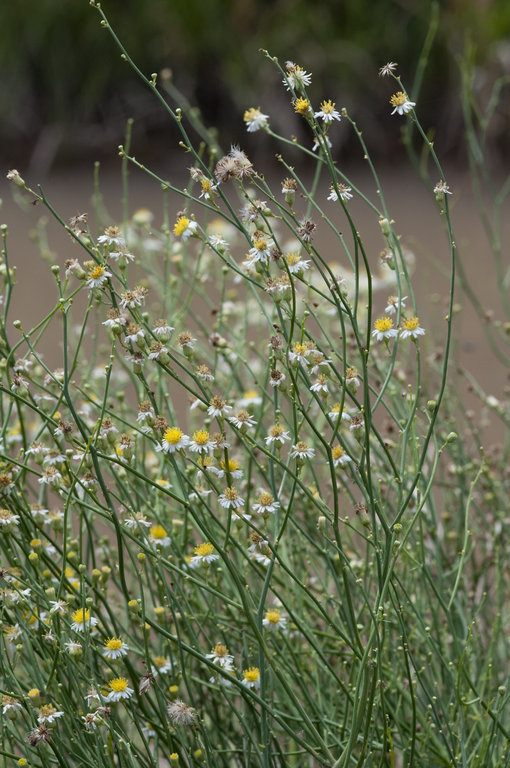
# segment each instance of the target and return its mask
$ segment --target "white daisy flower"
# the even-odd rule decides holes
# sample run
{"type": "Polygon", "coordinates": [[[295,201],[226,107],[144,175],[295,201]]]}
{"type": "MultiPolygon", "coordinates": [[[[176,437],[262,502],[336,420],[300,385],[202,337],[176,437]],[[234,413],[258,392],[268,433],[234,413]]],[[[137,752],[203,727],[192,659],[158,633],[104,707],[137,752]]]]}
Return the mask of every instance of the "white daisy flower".
{"type": "Polygon", "coordinates": [[[331,186],[329,194],[327,198],[328,200],[336,202],[339,198],[345,201],[349,200],[353,197],[351,188],[341,183],[336,184],[337,189],[333,186],[331,186]]]}
{"type": "Polygon", "coordinates": [[[252,389],[244,392],[242,398],[239,399],[238,404],[238,408],[245,409],[251,406],[259,406],[262,402],[262,398],[256,390],[252,389]]]}
{"type": "Polygon", "coordinates": [[[68,641],[64,643],[65,647],[70,656],[76,658],[81,656],[83,651],[82,644],[76,641],[68,641]]]}
{"type": "Polygon", "coordinates": [[[249,688],[256,689],[260,688],[260,670],[256,667],[250,667],[247,669],[243,670],[243,678],[242,683],[249,688]]]}
{"type": "Polygon", "coordinates": [[[262,492],[259,496],[256,503],[253,506],[253,511],[258,514],[271,513],[275,513],[280,506],[280,503],[274,499],[274,498],[271,494],[267,492],[262,492]]]}
{"type": "Polygon", "coordinates": [[[271,631],[280,630],[285,630],[286,628],[287,618],[281,614],[280,610],[272,608],[265,612],[262,624],[265,628],[271,631]]]}
{"type": "Polygon", "coordinates": [[[343,467],[353,460],[349,457],[341,446],[338,445],[332,448],[332,455],[334,468],[339,466],[343,467]]]}
{"type": "Polygon", "coordinates": [[[185,216],[180,216],[174,226],[173,231],[174,235],[181,237],[184,243],[187,239],[196,234],[198,226],[197,222],[193,221],[189,219],[185,216]]]}
{"type": "Polygon", "coordinates": [[[327,377],[323,374],[319,374],[314,384],[310,387],[310,391],[315,392],[321,392],[328,393],[328,384],[327,377]]]}
{"type": "Polygon", "coordinates": [[[315,450],[313,447],[309,447],[306,442],[300,441],[291,447],[290,458],[297,458],[301,459],[308,458],[313,458],[315,455],[315,450]]]}
{"type": "Polygon", "coordinates": [[[170,340],[171,334],[175,327],[168,326],[170,325],[163,319],[156,321],[156,322],[151,330],[154,335],[158,341],[165,343],[170,340]]]}
{"type": "Polygon", "coordinates": [[[104,646],[101,650],[103,657],[109,660],[114,660],[126,656],[129,650],[128,646],[124,642],[121,638],[112,637],[104,642],[104,646]]]}
{"type": "Polygon", "coordinates": [[[321,118],[325,125],[329,125],[335,120],[340,121],[341,117],[339,112],[335,110],[335,103],[330,100],[323,100],[320,111],[315,112],[314,115],[315,118],[321,118]]]}
{"type": "Polygon", "coordinates": [[[224,493],[219,496],[218,500],[221,506],[228,509],[236,509],[244,505],[244,499],[238,496],[236,489],[232,487],[228,487],[224,489],[224,493]]]}
{"type": "Polygon", "coordinates": [[[5,714],[10,711],[16,711],[22,708],[21,702],[15,698],[7,694],[3,694],[1,702],[2,708],[2,714],[5,714]]]}
{"type": "Polygon", "coordinates": [[[232,410],[232,406],[228,405],[226,401],[222,398],[218,396],[214,396],[210,401],[209,406],[207,410],[208,415],[214,418],[216,417],[225,416],[232,410]]]}
{"type": "Polygon", "coordinates": [[[323,149],[326,147],[330,149],[332,148],[332,143],[328,136],[317,136],[313,144],[312,149],[315,153],[319,147],[323,149]]]}
{"type": "Polygon", "coordinates": [[[248,132],[254,132],[258,130],[267,128],[268,124],[269,116],[262,113],[259,108],[250,108],[245,111],[243,118],[248,132]]]}
{"type": "Polygon", "coordinates": [[[107,270],[105,266],[101,265],[97,265],[89,270],[88,277],[85,284],[88,288],[92,290],[96,288],[100,287],[106,282],[108,278],[112,276],[112,273],[107,270]]]}
{"type": "Polygon", "coordinates": [[[167,428],[163,435],[161,443],[157,446],[156,450],[165,452],[166,453],[173,453],[186,447],[190,442],[190,438],[182,432],[181,428],[174,426],[167,428]]]}
{"type": "Polygon", "coordinates": [[[120,245],[119,250],[110,252],[110,258],[116,262],[122,267],[126,266],[130,262],[135,261],[135,256],[129,252],[123,245],[120,245]]]}
{"type": "Polygon", "coordinates": [[[278,425],[273,425],[270,429],[267,436],[265,440],[266,445],[271,445],[273,442],[282,445],[287,441],[290,441],[291,437],[289,432],[285,431],[282,426],[278,425]]]}
{"type": "Polygon", "coordinates": [[[271,240],[267,240],[263,233],[256,233],[259,235],[253,238],[253,246],[249,251],[246,260],[242,262],[244,267],[251,268],[255,263],[260,262],[265,265],[269,264],[271,248],[272,248],[274,244],[271,240]]]}
{"type": "Polygon", "coordinates": [[[200,199],[213,200],[214,193],[218,187],[218,184],[213,184],[208,178],[202,178],[201,183],[202,191],[199,196],[200,199]]]}
{"type": "Polygon", "coordinates": [[[425,334],[425,330],[419,325],[419,319],[416,317],[412,317],[401,322],[400,333],[400,337],[404,339],[409,337],[415,339],[419,336],[425,334]]]}
{"type": "Polygon", "coordinates": [[[105,699],[109,702],[116,702],[130,698],[135,691],[129,687],[127,678],[119,677],[109,681],[110,691],[105,699]]]}
{"type": "Polygon", "coordinates": [[[257,422],[251,414],[245,409],[241,409],[236,415],[228,418],[228,421],[232,424],[238,429],[245,429],[256,426],[257,422]]]}
{"type": "Polygon", "coordinates": [[[158,524],[150,527],[149,534],[149,539],[151,543],[155,546],[164,547],[168,547],[171,543],[171,539],[168,535],[166,529],[162,525],[158,524]]]}
{"type": "Polygon", "coordinates": [[[39,724],[46,723],[50,724],[60,717],[64,716],[64,711],[57,711],[54,706],[50,703],[44,705],[38,709],[38,718],[37,720],[39,724]]]}
{"type": "Polygon", "coordinates": [[[194,431],[191,441],[189,443],[189,448],[192,452],[205,453],[210,453],[215,446],[214,442],[210,440],[210,435],[208,431],[204,429],[194,431]]]}
{"type": "Polygon", "coordinates": [[[228,649],[224,644],[218,643],[213,648],[210,653],[206,654],[206,658],[210,660],[215,664],[226,670],[232,670],[234,663],[234,656],[228,653],[228,649]]]}
{"type": "Polygon", "coordinates": [[[6,509],[0,509],[0,529],[4,527],[6,528],[10,526],[11,527],[19,525],[20,516],[11,512],[10,510],[6,509]]]}
{"type": "Polygon", "coordinates": [[[104,229],[104,234],[98,237],[98,243],[103,245],[108,246],[112,245],[125,247],[126,243],[124,238],[119,235],[119,228],[115,226],[111,226],[104,229]]]}
{"type": "Polygon", "coordinates": [[[390,103],[394,108],[391,114],[397,113],[400,115],[406,114],[412,110],[416,103],[409,100],[406,94],[401,91],[399,91],[393,95],[390,100],[390,103]]]}
{"type": "Polygon", "coordinates": [[[387,305],[384,311],[386,315],[392,315],[397,314],[399,307],[401,312],[406,306],[405,301],[407,298],[407,296],[402,297],[399,302],[398,297],[394,296],[389,296],[387,300],[387,305]]]}
{"type": "Polygon", "coordinates": [[[339,401],[332,406],[330,412],[329,410],[328,415],[333,421],[340,417],[343,421],[350,422],[351,418],[350,414],[349,414],[344,405],[341,414],[340,411],[341,407],[339,401]]]}
{"type": "Polygon", "coordinates": [[[302,273],[310,268],[310,260],[303,260],[300,254],[292,252],[285,255],[284,260],[290,273],[300,276],[302,273]]]}
{"type": "Polygon", "coordinates": [[[154,677],[155,677],[159,674],[167,674],[173,672],[173,665],[169,657],[161,656],[154,656],[153,659],[154,664],[151,666],[151,670],[154,677]]]}
{"type": "Polygon", "coordinates": [[[98,620],[91,616],[90,608],[85,609],[80,608],[72,613],[71,617],[72,621],[70,628],[77,632],[82,632],[95,626],[98,624],[98,620]]]}
{"type": "Polygon", "coordinates": [[[191,568],[196,568],[201,566],[204,564],[208,565],[214,561],[219,559],[219,555],[215,553],[213,545],[209,542],[205,542],[194,548],[195,555],[191,559],[189,564],[191,568]]]}
{"type": "Polygon", "coordinates": [[[286,63],[287,79],[282,81],[288,91],[292,88],[295,90],[299,90],[300,88],[310,86],[312,74],[305,72],[303,68],[290,61],[286,63]]]}
{"type": "Polygon", "coordinates": [[[398,336],[399,330],[393,327],[393,321],[390,317],[386,316],[375,320],[374,324],[374,328],[371,335],[378,340],[377,341],[387,340],[398,336]]]}
{"type": "Polygon", "coordinates": [[[308,357],[313,354],[317,354],[317,350],[308,344],[307,343],[295,342],[293,345],[292,350],[288,354],[290,362],[297,362],[306,365],[308,364],[308,357]]]}

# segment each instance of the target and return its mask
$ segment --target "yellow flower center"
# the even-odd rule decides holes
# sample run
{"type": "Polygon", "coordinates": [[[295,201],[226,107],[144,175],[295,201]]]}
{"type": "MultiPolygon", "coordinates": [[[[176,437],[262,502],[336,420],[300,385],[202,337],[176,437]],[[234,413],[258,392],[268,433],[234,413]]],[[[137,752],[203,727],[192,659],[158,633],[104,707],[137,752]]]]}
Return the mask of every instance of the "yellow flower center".
{"type": "Polygon", "coordinates": [[[175,427],[169,427],[165,432],[163,436],[163,440],[170,445],[174,445],[178,443],[182,438],[183,434],[181,428],[175,427]]]}
{"type": "Polygon", "coordinates": [[[123,645],[123,641],[119,638],[114,638],[112,637],[111,639],[105,642],[105,647],[109,650],[115,651],[121,649],[123,645]]]}
{"type": "Polygon", "coordinates": [[[162,525],[154,525],[156,526],[151,526],[150,530],[150,534],[153,539],[159,540],[164,539],[167,535],[166,531],[162,525]]]}
{"type": "Polygon", "coordinates": [[[248,123],[253,121],[257,119],[260,115],[260,109],[258,108],[252,108],[245,110],[243,117],[244,122],[248,123]]]}
{"type": "Polygon", "coordinates": [[[294,253],[289,253],[285,256],[285,260],[288,266],[293,266],[300,262],[300,257],[298,254],[294,253]]]}
{"type": "Polygon", "coordinates": [[[402,91],[399,91],[393,95],[390,100],[391,105],[395,107],[397,107],[401,106],[407,101],[407,97],[406,96],[402,91]]]}
{"type": "Polygon", "coordinates": [[[336,460],[342,457],[345,453],[345,452],[341,446],[335,446],[332,450],[332,455],[334,460],[336,460]]]}
{"type": "Polygon", "coordinates": [[[335,105],[331,100],[324,100],[321,105],[321,111],[325,114],[330,114],[334,111],[335,105]]]}
{"type": "Polygon", "coordinates": [[[40,693],[39,689],[35,688],[30,690],[29,689],[28,694],[29,698],[36,698],[38,697],[40,693]]]}
{"type": "Polygon", "coordinates": [[[403,321],[402,326],[405,330],[412,331],[419,327],[419,320],[417,317],[413,317],[403,321]]]}
{"type": "Polygon", "coordinates": [[[72,618],[73,622],[80,624],[86,624],[90,619],[90,609],[82,610],[84,609],[78,609],[72,614],[72,618]]]}
{"type": "Polygon", "coordinates": [[[194,442],[198,445],[203,446],[207,444],[209,440],[209,432],[206,430],[198,430],[194,432],[193,437],[194,442]]]}
{"type": "Polygon", "coordinates": [[[310,107],[310,103],[308,99],[302,98],[298,98],[294,103],[295,112],[299,114],[304,115],[309,111],[310,107]]]}
{"type": "Polygon", "coordinates": [[[202,179],[201,182],[202,189],[204,193],[210,192],[211,188],[211,184],[209,180],[207,179],[202,179]]]}
{"type": "Polygon", "coordinates": [[[228,651],[227,647],[223,644],[219,643],[214,647],[213,652],[214,653],[216,657],[221,658],[225,657],[228,653],[228,651]]]}
{"type": "Polygon", "coordinates": [[[104,275],[105,269],[102,265],[97,265],[90,271],[89,275],[89,279],[95,279],[93,280],[99,279],[104,275]]]}
{"type": "Polygon", "coordinates": [[[244,679],[249,682],[255,682],[259,679],[260,675],[259,669],[255,667],[251,667],[243,671],[244,679]]]}
{"type": "Polygon", "coordinates": [[[392,319],[386,316],[387,317],[380,318],[375,321],[374,326],[375,330],[380,332],[384,332],[388,331],[393,327],[393,323],[392,319]]]}
{"type": "Polygon", "coordinates": [[[265,239],[261,238],[254,240],[254,247],[259,251],[263,251],[267,249],[267,243],[265,239]]]}
{"type": "Polygon", "coordinates": [[[238,497],[237,491],[234,488],[230,487],[226,487],[224,491],[224,495],[227,500],[231,501],[235,501],[238,497]]]}
{"type": "Polygon", "coordinates": [[[182,235],[189,225],[190,221],[186,216],[180,216],[175,224],[173,229],[173,233],[177,236],[182,235]]]}
{"type": "Polygon", "coordinates": [[[12,513],[10,510],[6,509],[0,509],[0,519],[6,520],[10,520],[12,517],[12,513]]]}
{"type": "Polygon", "coordinates": [[[205,557],[212,554],[214,549],[213,545],[209,542],[205,542],[195,547],[194,551],[196,555],[201,557],[205,557]]]}
{"type": "Polygon", "coordinates": [[[297,342],[293,345],[293,353],[297,355],[304,355],[307,351],[307,346],[304,344],[297,342]]]}
{"type": "Polygon", "coordinates": [[[269,493],[265,492],[259,495],[258,501],[259,505],[266,507],[271,505],[274,501],[274,497],[269,493]]]}
{"type": "Polygon", "coordinates": [[[128,680],[122,677],[112,679],[109,683],[111,690],[117,693],[125,691],[128,686],[128,680]]]}
{"type": "MultiPolygon", "coordinates": [[[[237,460],[233,459],[229,459],[228,462],[228,467],[229,471],[235,471],[239,468],[239,464],[237,460]]],[[[223,458],[221,461],[221,466],[224,471],[226,467],[226,463],[224,459],[223,458]]]]}
{"type": "Polygon", "coordinates": [[[270,435],[274,438],[276,438],[281,437],[284,431],[282,426],[276,425],[270,429],[270,435]]]}
{"type": "Polygon", "coordinates": [[[47,717],[52,715],[57,711],[52,704],[48,704],[41,706],[38,711],[39,711],[39,715],[42,717],[47,717]]]}
{"type": "Polygon", "coordinates": [[[266,620],[272,624],[278,624],[280,621],[281,614],[279,610],[275,609],[271,609],[266,612],[265,616],[266,620]]]}

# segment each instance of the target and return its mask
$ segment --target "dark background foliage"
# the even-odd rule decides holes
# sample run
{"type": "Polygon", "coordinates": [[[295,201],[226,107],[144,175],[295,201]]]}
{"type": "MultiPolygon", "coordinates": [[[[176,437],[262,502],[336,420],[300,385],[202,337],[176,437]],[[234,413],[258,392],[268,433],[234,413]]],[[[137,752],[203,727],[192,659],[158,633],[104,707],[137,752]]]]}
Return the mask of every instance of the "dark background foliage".
{"type": "MultiPolygon", "coordinates": [[[[420,56],[428,36],[432,43],[419,100],[420,117],[426,126],[440,126],[441,151],[455,153],[462,121],[458,92],[459,66],[472,66],[472,87],[483,103],[484,90],[496,77],[510,73],[510,3],[506,0],[444,0],[439,3],[397,0],[206,0],[104,0],[102,7],[132,58],[147,75],[170,67],[175,85],[202,111],[206,123],[217,126],[223,143],[241,139],[249,144],[242,122],[243,109],[258,105],[286,135],[301,130],[290,109],[285,109],[288,98],[278,73],[258,50],[263,47],[283,63],[290,58],[313,74],[312,96],[315,103],[330,97],[339,107],[346,106],[379,152],[391,158],[396,146],[394,126],[388,131],[389,100],[393,85],[376,77],[379,67],[390,60],[399,62],[399,71],[411,94],[420,56]]],[[[0,4],[0,64],[1,154],[12,163],[19,158],[43,168],[57,160],[66,161],[111,155],[123,137],[127,117],[135,118],[135,147],[159,153],[169,146],[172,135],[163,111],[120,56],[108,32],[100,28],[99,17],[86,0],[42,0],[0,4]]],[[[502,152],[509,125],[509,110],[502,99],[492,138],[502,152]]]]}

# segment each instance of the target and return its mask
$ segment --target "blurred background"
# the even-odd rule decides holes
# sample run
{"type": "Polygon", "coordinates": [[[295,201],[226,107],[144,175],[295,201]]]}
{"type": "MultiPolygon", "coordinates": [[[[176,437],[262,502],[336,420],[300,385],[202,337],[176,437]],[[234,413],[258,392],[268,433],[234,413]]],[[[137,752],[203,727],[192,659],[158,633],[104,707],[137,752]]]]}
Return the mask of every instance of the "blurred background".
{"type": "MultiPolygon", "coordinates": [[[[220,143],[227,145],[234,140],[260,147],[260,137],[246,136],[242,120],[243,109],[254,105],[271,115],[272,125],[288,135],[304,128],[284,106],[287,97],[276,69],[258,50],[264,47],[283,64],[291,59],[313,74],[313,99],[331,98],[340,107],[345,106],[361,125],[372,151],[389,159],[398,148],[399,133],[388,119],[393,83],[377,78],[378,69],[389,60],[398,62],[401,76],[414,99],[419,95],[420,118],[425,126],[441,126],[439,152],[458,158],[462,119],[458,88],[462,66],[472,68],[471,86],[483,105],[484,93],[497,76],[510,75],[510,2],[506,0],[444,0],[440,2],[397,0],[245,0],[104,0],[102,7],[133,60],[146,75],[170,68],[175,86],[201,110],[206,124],[218,127],[220,143]],[[419,89],[419,59],[424,47],[430,47],[425,76],[419,89]]],[[[100,27],[100,16],[86,1],[19,0],[0,3],[0,153],[4,162],[39,174],[48,172],[54,164],[112,157],[124,136],[127,117],[135,118],[134,145],[138,154],[167,152],[174,136],[166,114],[120,56],[108,32],[100,27]]],[[[491,143],[498,157],[509,150],[510,101],[502,102],[492,129],[491,143]]],[[[345,153],[349,153],[350,132],[344,131],[345,153]]]]}

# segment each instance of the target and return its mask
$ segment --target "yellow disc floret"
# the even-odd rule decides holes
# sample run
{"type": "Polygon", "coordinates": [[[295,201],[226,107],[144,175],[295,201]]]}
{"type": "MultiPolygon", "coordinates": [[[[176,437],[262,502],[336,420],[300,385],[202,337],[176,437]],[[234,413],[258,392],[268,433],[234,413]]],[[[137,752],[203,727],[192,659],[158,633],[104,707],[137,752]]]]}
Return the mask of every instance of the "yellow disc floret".
{"type": "Polygon", "coordinates": [[[177,220],[175,224],[173,229],[173,233],[177,236],[182,235],[184,231],[188,228],[190,221],[186,216],[180,216],[177,220]]]}
{"type": "Polygon", "coordinates": [[[308,99],[304,98],[298,98],[294,103],[294,109],[296,113],[303,115],[307,114],[310,109],[310,103],[308,99]]]}
{"type": "Polygon", "coordinates": [[[204,542],[194,548],[195,554],[200,557],[204,557],[208,556],[212,554],[214,549],[212,543],[208,542],[204,542]]]}
{"type": "Polygon", "coordinates": [[[387,316],[375,320],[374,325],[375,331],[384,332],[391,330],[393,326],[393,322],[391,318],[387,316]]]}
{"type": "Polygon", "coordinates": [[[163,436],[163,440],[170,445],[174,445],[178,443],[182,438],[183,434],[181,429],[177,427],[169,427],[165,432],[163,436]]]}

